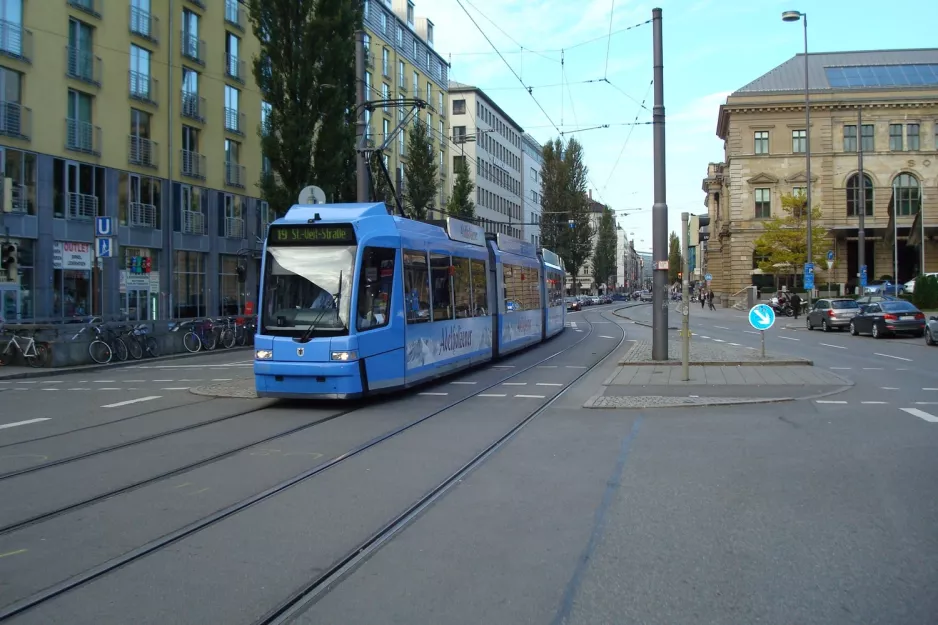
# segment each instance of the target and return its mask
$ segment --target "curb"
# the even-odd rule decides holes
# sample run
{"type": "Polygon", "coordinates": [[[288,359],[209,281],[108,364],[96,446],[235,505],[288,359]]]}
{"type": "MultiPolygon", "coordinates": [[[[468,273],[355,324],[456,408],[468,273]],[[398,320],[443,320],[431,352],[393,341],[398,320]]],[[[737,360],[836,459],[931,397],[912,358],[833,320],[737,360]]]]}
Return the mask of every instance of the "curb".
{"type": "MultiPolygon", "coordinates": [[[[644,303],[638,304],[632,306],[628,306],[616,309],[612,311],[612,314],[620,318],[628,320],[635,324],[650,328],[654,326],[653,325],[644,321],[635,320],[625,315],[618,314],[618,310],[625,310],[636,307],[641,305],[650,304],[648,303],[644,303]]],[[[671,330],[679,330],[679,327],[670,327],[670,326],[666,329],[671,330]]]]}
{"type": "Polygon", "coordinates": [[[0,380],[10,380],[49,377],[59,375],[77,373],[88,371],[97,371],[120,368],[133,363],[155,362],[176,360],[184,358],[192,358],[202,356],[214,355],[225,352],[230,353],[251,350],[254,346],[243,346],[217,351],[202,351],[194,353],[179,353],[153,358],[143,358],[139,360],[129,359],[125,361],[111,362],[106,364],[82,365],[68,368],[46,369],[37,369],[25,372],[6,375],[0,374],[0,380]]]}
{"type": "MultiPolygon", "coordinates": [[[[690,361],[688,366],[799,366],[814,366],[813,360],[809,360],[787,359],[789,360],[761,361],[690,361]]],[[[618,366],[679,366],[683,363],[678,360],[669,360],[665,361],[619,361],[618,366]]]]}
{"type": "Polygon", "coordinates": [[[582,408],[598,410],[624,410],[666,408],[683,408],[721,406],[744,405],[777,403],[795,401],[799,399],[794,397],[766,398],[753,399],[745,398],[701,398],[657,396],[627,396],[631,399],[637,400],[635,405],[624,406],[604,405],[595,405],[605,396],[600,395],[592,397],[583,404],[582,408]]]}

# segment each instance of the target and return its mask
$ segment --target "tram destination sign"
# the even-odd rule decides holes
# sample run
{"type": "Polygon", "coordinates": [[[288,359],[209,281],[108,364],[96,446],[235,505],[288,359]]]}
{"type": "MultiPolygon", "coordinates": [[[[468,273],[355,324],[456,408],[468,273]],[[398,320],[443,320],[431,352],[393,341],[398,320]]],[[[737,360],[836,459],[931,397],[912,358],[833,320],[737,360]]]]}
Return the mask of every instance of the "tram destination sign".
{"type": "Polygon", "coordinates": [[[328,245],[355,244],[357,240],[353,226],[349,224],[291,224],[271,225],[268,237],[268,244],[275,245],[328,245]]]}

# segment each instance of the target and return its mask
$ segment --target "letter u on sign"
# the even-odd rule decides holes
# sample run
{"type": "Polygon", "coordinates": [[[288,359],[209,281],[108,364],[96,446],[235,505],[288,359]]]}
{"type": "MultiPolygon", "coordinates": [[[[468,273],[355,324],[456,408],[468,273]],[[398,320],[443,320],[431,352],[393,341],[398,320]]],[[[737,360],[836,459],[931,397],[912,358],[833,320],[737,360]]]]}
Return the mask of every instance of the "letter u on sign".
{"type": "Polygon", "coordinates": [[[101,237],[112,236],[112,217],[96,217],[95,223],[96,225],[96,236],[101,237]]]}

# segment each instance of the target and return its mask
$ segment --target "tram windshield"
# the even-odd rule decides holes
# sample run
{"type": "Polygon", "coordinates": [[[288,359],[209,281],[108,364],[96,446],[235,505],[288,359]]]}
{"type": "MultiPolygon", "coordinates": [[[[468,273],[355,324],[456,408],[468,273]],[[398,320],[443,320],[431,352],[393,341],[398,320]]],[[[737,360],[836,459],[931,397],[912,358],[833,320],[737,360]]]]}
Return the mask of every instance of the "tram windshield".
{"type": "Polygon", "coordinates": [[[309,337],[334,336],[348,332],[350,304],[356,246],[272,246],[267,248],[264,287],[262,326],[264,333],[291,336],[302,336],[309,331],[309,337]]]}

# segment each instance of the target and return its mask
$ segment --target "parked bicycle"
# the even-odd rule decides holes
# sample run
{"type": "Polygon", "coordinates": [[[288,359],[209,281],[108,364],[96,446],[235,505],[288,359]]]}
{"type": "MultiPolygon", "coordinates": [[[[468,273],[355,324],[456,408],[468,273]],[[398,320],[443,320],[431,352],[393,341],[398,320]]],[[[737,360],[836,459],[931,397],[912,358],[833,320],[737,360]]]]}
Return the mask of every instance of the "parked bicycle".
{"type": "Polygon", "coordinates": [[[126,343],[130,356],[137,361],[145,356],[152,357],[157,357],[159,354],[158,343],[155,338],[149,335],[149,327],[144,323],[128,328],[120,338],[126,343]]]}
{"type": "Polygon", "coordinates": [[[91,341],[88,348],[89,354],[94,362],[101,364],[106,364],[112,361],[115,355],[120,361],[126,361],[128,354],[128,347],[121,337],[108,327],[101,324],[89,326],[95,334],[95,339],[91,341]]]}
{"type": "Polygon", "coordinates": [[[217,338],[214,323],[212,319],[205,319],[192,322],[192,327],[184,334],[183,344],[186,350],[192,353],[196,353],[204,349],[208,351],[214,350],[217,344],[217,338]]]}
{"type": "Polygon", "coordinates": [[[4,366],[13,362],[18,351],[21,354],[26,362],[30,367],[37,368],[45,366],[47,363],[51,352],[46,344],[36,342],[32,335],[26,336],[21,336],[13,331],[0,355],[0,366],[4,366]]]}

